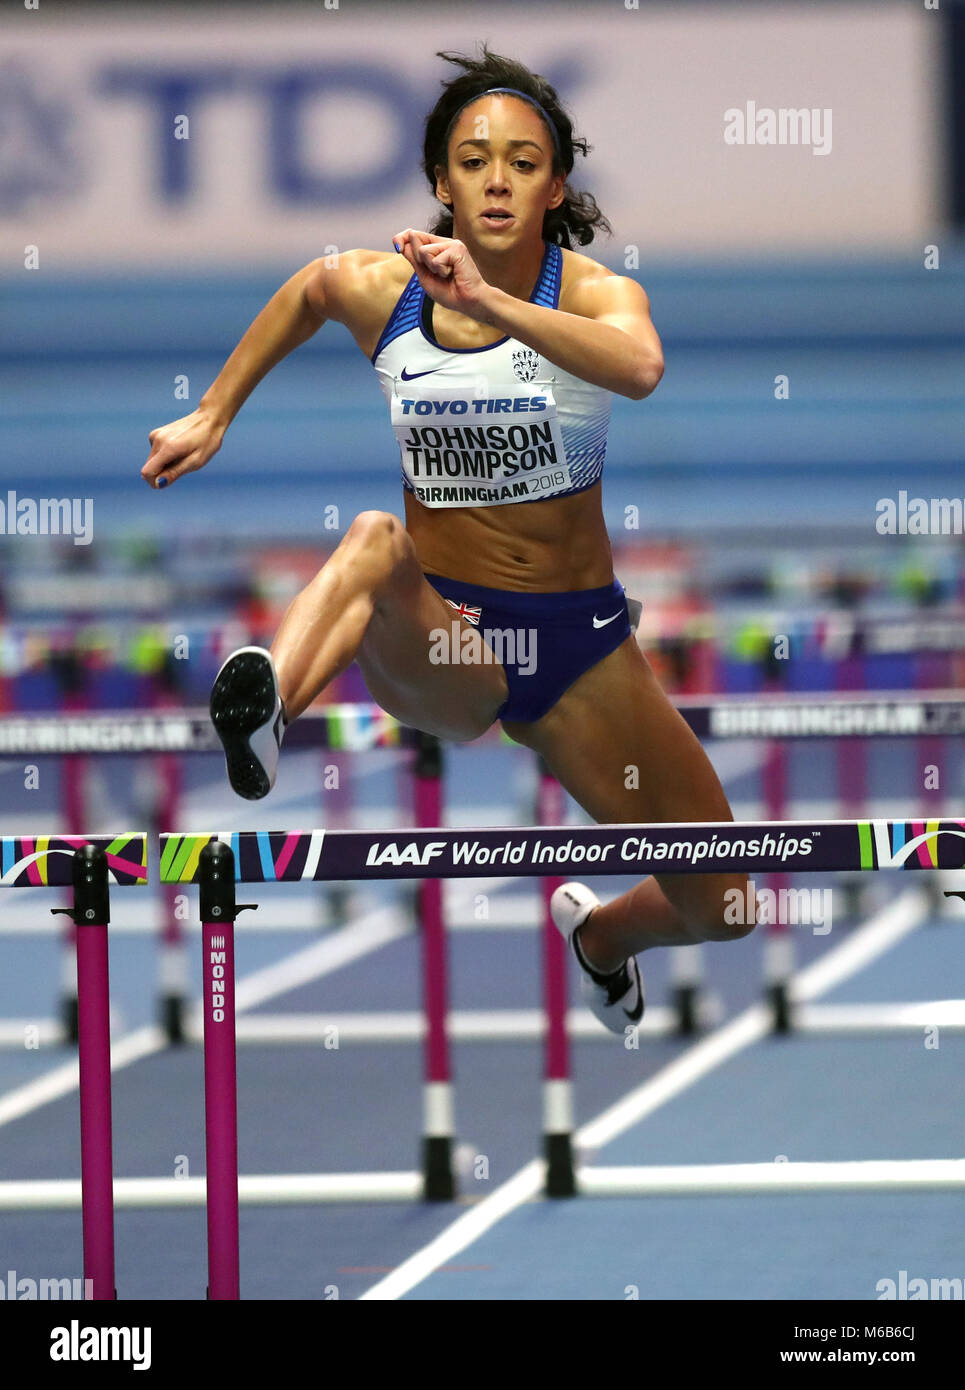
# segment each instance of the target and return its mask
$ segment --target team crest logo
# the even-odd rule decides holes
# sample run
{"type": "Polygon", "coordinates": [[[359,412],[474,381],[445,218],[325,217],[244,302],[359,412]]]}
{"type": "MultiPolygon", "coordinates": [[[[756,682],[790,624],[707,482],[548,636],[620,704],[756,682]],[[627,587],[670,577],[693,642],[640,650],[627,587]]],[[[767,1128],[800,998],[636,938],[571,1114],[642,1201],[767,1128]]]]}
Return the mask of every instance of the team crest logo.
{"type": "Polygon", "coordinates": [[[539,354],[530,348],[523,348],[512,353],[512,363],[515,377],[522,382],[530,382],[536,379],[539,368],[539,354]]]}

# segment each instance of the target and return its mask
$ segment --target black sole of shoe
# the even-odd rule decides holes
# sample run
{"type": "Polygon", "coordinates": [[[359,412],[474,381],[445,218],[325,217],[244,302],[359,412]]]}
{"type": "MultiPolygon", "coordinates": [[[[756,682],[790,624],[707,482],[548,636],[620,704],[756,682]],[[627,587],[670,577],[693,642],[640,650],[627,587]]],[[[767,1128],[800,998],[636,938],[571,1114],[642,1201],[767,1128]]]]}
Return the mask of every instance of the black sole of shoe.
{"type": "Polygon", "coordinates": [[[267,657],[254,653],[243,653],[230,660],[216,679],[210,697],[210,717],[225,750],[228,777],[234,791],[247,800],[262,799],[270,789],[270,781],[261,763],[252,751],[248,740],[253,733],[268,722],[275,708],[276,692],[270,663],[267,657]]]}

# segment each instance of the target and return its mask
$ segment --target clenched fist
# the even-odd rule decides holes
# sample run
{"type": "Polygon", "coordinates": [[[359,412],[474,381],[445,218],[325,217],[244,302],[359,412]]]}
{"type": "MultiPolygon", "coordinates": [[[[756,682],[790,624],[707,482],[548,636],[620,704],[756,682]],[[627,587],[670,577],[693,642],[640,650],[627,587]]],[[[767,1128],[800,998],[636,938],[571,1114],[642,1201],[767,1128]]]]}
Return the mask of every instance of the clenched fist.
{"type": "Polygon", "coordinates": [[[149,485],[156,488],[165,487],[184,474],[196,471],[205,465],[220,447],[226,426],[200,408],[185,417],[153,430],[148,434],[152,452],[142,469],[142,476],[149,485]]]}

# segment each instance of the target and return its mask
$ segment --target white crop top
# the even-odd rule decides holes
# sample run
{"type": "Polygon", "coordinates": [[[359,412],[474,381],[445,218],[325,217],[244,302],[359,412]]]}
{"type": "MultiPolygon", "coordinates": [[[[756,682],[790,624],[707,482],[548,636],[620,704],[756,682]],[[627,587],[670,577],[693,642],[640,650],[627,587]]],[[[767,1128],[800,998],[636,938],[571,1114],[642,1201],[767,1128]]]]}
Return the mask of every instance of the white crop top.
{"type": "MultiPolygon", "coordinates": [[[[555,366],[516,339],[505,337],[483,348],[445,349],[432,337],[432,302],[413,273],[388,321],[371,359],[388,404],[400,449],[403,486],[428,507],[487,506],[565,496],[587,489],[600,479],[605,458],[611,393],[555,366]]],[[[562,253],[558,245],[546,243],[542,264],[530,302],[557,308],[561,281],[562,253]]]]}

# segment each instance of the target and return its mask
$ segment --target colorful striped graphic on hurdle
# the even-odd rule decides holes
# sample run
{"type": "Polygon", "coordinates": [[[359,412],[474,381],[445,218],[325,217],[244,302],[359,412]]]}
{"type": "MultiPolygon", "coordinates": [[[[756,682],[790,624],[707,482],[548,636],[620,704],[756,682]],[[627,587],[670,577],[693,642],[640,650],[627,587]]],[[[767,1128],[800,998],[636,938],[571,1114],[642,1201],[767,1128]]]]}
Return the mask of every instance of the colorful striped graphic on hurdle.
{"type": "Polygon", "coordinates": [[[327,746],[334,750],[350,750],[402,746],[402,725],[377,705],[351,704],[337,704],[325,707],[319,713],[319,717],[324,721],[327,746]]]}
{"type": "Polygon", "coordinates": [[[250,831],[161,835],[161,882],[197,883],[200,852],[207,843],[220,840],[233,850],[236,881],[267,882],[426,878],[471,878],[505,871],[507,876],[606,875],[732,871],[839,872],[886,869],[960,869],[965,867],[965,819],[922,822],[873,820],[635,824],[454,829],[409,829],[378,832],[307,830],[250,831]]]}
{"type": "Polygon", "coordinates": [[[860,822],[861,869],[872,869],[880,867],[914,867],[932,869],[949,866],[939,863],[939,835],[950,833],[965,837],[965,821],[949,822],[931,820],[904,822],[860,822]]]}
{"type": "MultiPolygon", "coordinates": [[[[326,834],[324,830],[278,832],[227,832],[180,835],[170,832],[161,835],[160,874],[162,883],[199,882],[199,864],[201,851],[208,842],[219,841],[228,845],[233,852],[237,881],[276,881],[314,880],[326,834]]],[[[350,832],[327,832],[331,835],[350,832]]]]}
{"type": "Polygon", "coordinates": [[[0,887],[23,887],[70,886],[72,882],[72,863],[75,852],[89,845],[103,850],[106,855],[110,881],[118,885],[147,884],[147,832],[127,832],[113,836],[84,835],[76,836],[0,837],[0,887]]]}

